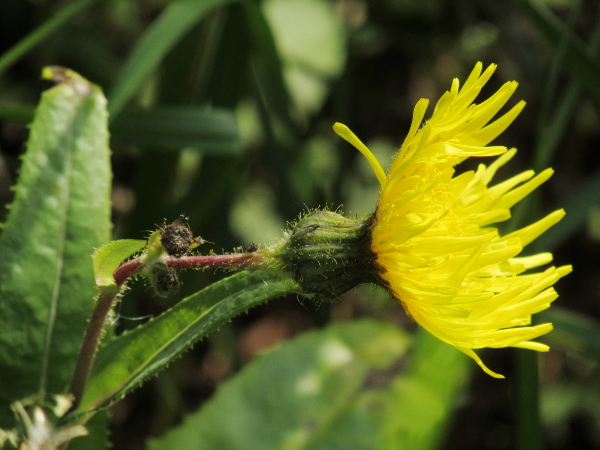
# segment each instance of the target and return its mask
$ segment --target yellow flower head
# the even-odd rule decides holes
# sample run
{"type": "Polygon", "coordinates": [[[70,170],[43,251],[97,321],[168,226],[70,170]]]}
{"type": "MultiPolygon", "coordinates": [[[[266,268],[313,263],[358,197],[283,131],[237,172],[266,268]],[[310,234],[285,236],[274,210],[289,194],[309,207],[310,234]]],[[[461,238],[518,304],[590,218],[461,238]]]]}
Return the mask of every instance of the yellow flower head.
{"type": "Polygon", "coordinates": [[[491,97],[479,104],[473,102],[497,66],[491,65],[483,72],[479,62],[460,90],[459,81],[454,78],[451,88],[439,100],[430,119],[422,126],[428,100],[422,98],[416,105],[410,130],[386,175],[378,161],[366,146],[344,125],[335,123],[334,130],[366,156],[382,186],[372,230],[371,248],[381,271],[380,275],[391,292],[402,304],[409,315],[432,334],[470,356],[490,375],[499,378],[504,377],[488,369],[473,350],[486,347],[518,347],[547,352],[549,346],[530,341],[552,330],[551,323],[531,326],[531,315],[548,308],[557,295],[552,285],[572,270],[570,266],[554,267],[535,273],[527,270],[547,264],[553,258],[549,252],[526,257],[517,257],[524,247],[563,217],[564,210],[555,211],[534,224],[503,236],[491,224],[507,220],[510,216],[510,208],[549,178],[553,172],[550,168],[535,176],[533,171],[526,171],[501,183],[489,186],[496,171],[513,157],[517,150],[487,145],[507,128],[524,107],[522,101],[496,120],[489,123],[516,90],[517,82],[507,82],[491,97]],[[472,156],[500,156],[491,164],[454,177],[454,166],[472,156]]]}

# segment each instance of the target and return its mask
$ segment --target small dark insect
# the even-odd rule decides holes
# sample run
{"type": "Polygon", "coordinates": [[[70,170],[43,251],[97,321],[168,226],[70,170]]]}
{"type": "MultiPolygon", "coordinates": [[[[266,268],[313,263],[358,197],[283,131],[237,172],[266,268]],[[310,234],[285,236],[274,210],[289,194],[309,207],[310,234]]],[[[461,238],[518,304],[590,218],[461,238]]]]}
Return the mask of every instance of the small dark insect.
{"type": "Polygon", "coordinates": [[[182,216],[170,225],[163,225],[161,235],[161,243],[169,256],[181,257],[205,241],[200,237],[194,238],[191,230],[187,222],[187,218],[182,216]]]}
{"type": "Polygon", "coordinates": [[[158,265],[152,269],[152,284],[157,294],[162,297],[165,297],[176,294],[180,290],[181,284],[179,280],[177,272],[173,269],[162,265],[158,265]]]}
{"type": "Polygon", "coordinates": [[[257,251],[259,248],[259,246],[257,244],[253,243],[246,248],[246,252],[248,253],[252,253],[257,251]]]}

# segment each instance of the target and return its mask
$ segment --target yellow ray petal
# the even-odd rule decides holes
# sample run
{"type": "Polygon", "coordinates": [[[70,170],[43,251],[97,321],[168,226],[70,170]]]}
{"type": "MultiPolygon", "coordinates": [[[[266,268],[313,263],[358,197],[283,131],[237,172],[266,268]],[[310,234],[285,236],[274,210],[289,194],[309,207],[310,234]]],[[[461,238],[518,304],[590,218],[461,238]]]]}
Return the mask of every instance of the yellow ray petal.
{"type": "MultiPolygon", "coordinates": [[[[413,116],[410,128],[404,141],[401,147],[401,152],[406,150],[405,148],[408,144],[414,137],[422,123],[423,119],[429,103],[429,99],[425,99],[421,98],[417,103],[413,111],[413,116]]],[[[404,156],[399,154],[399,158],[404,156]]]]}
{"type": "Polygon", "coordinates": [[[457,348],[468,356],[475,360],[476,363],[489,375],[495,378],[502,379],[506,378],[502,375],[494,372],[487,367],[480,358],[473,350],[469,348],[457,347],[457,348]]]}
{"type": "Polygon", "coordinates": [[[472,137],[467,142],[474,145],[486,145],[501,134],[514,120],[524,108],[526,104],[524,101],[520,101],[505,114],[493,122],[484,127],[480,130],[474,133],[472,137]]]}
{"type": "Polygon", "coordinates": [[[336,122],[333,126],[334,131],[341,137],[352,145],[364,155],[370,164],[382,187],[385,184],[386,176],[384,171],[381,165],[373,154],[347,126],[338,122],[336,122]]]}

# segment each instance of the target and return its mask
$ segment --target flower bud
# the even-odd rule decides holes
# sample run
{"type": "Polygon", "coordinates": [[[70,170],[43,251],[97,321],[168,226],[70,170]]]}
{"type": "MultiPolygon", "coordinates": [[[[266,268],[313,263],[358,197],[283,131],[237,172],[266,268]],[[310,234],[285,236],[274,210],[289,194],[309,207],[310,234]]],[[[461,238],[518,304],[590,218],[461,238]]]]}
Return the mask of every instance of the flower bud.
{"type": "Polygon", "coordinates": [[[289,232],[285,243],[278,252],[286,270],[302,286],[302,293],[319,301],[331,301],[357,285],[364,283],[380,283],[375,262],[375,254],[370,250],[371,236],[371,219],[363,220],[351,219],[331,211],[315,211],[299,219],[289,232]]]}

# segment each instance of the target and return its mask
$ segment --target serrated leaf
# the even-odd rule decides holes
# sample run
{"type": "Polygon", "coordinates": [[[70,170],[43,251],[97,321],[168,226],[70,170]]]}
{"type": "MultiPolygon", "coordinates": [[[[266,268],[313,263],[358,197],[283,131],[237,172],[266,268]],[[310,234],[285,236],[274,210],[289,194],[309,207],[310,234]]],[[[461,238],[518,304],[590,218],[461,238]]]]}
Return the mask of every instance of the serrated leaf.
{"type": "Polygon", "coordinates": [[[244,271],[220,281],[186,298],[158,317],[137,328],[110,341],[100,348],[80,408],[84,410],[106,406],[111,402],[120,398],[152,376],[200,339],[236,315],[272,298],[299,291],[298,285],[291,279],[261,271],[250,272],[244,271]]]}
{"type": "Polygon", "coordinates": [[[125,239],[112,241],[98,248],[92,255],[93,266],[97,286],[116,286],[113,275],[115,271],[124,261],[143,249],[146,245],[146,241],[142,240],[137,240],[125,239]]]}
{"type": "Polygon", "coordinates": [[[70,71],[56,68],[49,71],[61,83],[43,94],[32,125],[15,192],[15,196],[0,238],[0,352],[0,427],[13,421],[9,406],[13,401],[38,393],[64,393],[73,369],[87,321],[93,307],[94,275],[90,253],[110,238],[110,188],[111,180],[107,125],[106,101],[100,89],[70,71]]]}
{"type": "Polygon", "coordinates": [[[377,411],[382,404],[372,394],[380,391],[389,377],[387,373],[406,351],[410,339],[394,325],[370,320],[342,324],[337,324],[305,335],[270,353],[261,356],[251,363],[238,375],[223,385],[213,399],[199,412],[188,417],[184,424],[150,445],[150,449],[176,448],[213,449],[217,448],[238,449],[327,449],[336,448],[369,449],[378,448],[380,424],[377,419],[377,411]]]}

